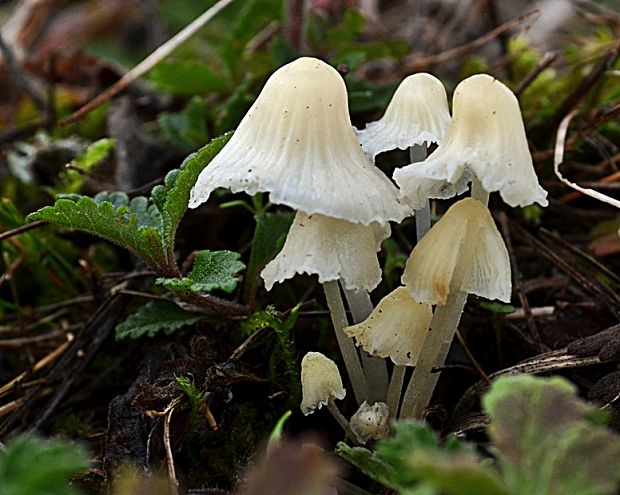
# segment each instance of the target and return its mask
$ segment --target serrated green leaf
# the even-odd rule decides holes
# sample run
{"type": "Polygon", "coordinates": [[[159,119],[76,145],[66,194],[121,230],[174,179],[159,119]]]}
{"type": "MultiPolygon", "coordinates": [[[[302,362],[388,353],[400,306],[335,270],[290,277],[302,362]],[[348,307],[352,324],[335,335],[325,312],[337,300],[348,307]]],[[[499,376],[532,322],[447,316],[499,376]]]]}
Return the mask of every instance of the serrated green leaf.
{"type": "Polygon", "coordinates": [[[221,290],[225,292],[230,293],[234,291],[239,281],[235,275],[245,268],[245,264],[239,261],[240,255],[237,253],[229,251],[211,251],[205,250],[197,253],[195,258],[193,270],[188,277],[180,278],[159,278],[156,282],[161,285],[174,292],[190,291],[193,292],[210,292],[216,290],[221,290]]]}
{"type": "Polygon", "coordinates": [[[160,90],[176,96],[185,96],[204,95],[210,93],[220,93],[227,90],[229,83],[227,76],[214,72],[212,67],[208,65],[190,61],[174,61],[172,62],[160,62],[150,73],[149,77],[152,83],[160,90]]]}
{"type": "Polygon", "coordinates": [[[507,484],[514,493],[526,493],[530,495],[573,494],[586,495],[600,495],[616,493],[620,479],[620,437],[590,419],[593,407],[577,397],[575,386],[561,377],[541,378],[528,375],[503,377],[494,382],[489,392],[483,399],[483,407],[491,419],[490,434],[497,446],[499,461],[507,484]]]}
{"type": "Polygon", "coordinates": [[[85,151],[79,154],[71,163],[73,166],[85,171],[90,171],[97,165],[106,158],[116,145],[116,140],[109,138],[103,138],[90,144],[85,151]]]}
{"type": "Polygon", "coordinates": [[[77,495],[78,491],[69,484],[71,476],[87,469],[89,465],[87,453],[81,446],[57,440],[45,440],[34,437],[23,436],[12,439],[8,442],[4,451],[0,451],[0,488],[2,495],[77,495]]]}
{"type": "Polygon", "coordinates": [[[190,192],[201,172],[230,139],[233,133],[229,133],[212,140],[200,150],[188,156],[184,161],[180,169],[174,170],[167,174],[164,185],[156,186],[152,192],[152,200],[159,210],[162,217],[162,232],[164,243],[168,250],[168,257],[174,257],[173,251],[176,229],[188,206],[190,192]]]}
{"type": "Polygon", "coordinates": [[[131,315],[122,323],[116,326],[116,339],[121,340],[129,338],[136,339],[145,336],[152,337],[162,332],[166,335],[170,335],[176,331],[187,326],[194,324],[200,321],[202,317],[188,312],[171,303],[160,301],[149,301],[146,305],[142,306],[137,312],[131,315]]]}
{"type": "Polygon", "coordinates": [[[343,442],[339,442],[336,447],[335,452],[357,468],[369,477],[385,486],[394,490],[403,491],[409,487],[401,485],[394,467],[384,459],[368,449],[360,447],[350,447],[343,442]]]}
{"type": "Polygon", "coordinates": [[[28,215],[28,221],[41,220],[46,221],[56,226],[81,230],[105,239],[129,250],[144,261],[147,266],[156,272],[165,272],[168,265],[159,230],[157,224],[161,225],[161,218],[149,207],[145,198],[134,198],[130,203],[124,194],[120,193],[109,195],[103,193],[94,199],[86,197],[75,199],[62,198],[57,200],[53,206],[48,206],[28,215]]]}

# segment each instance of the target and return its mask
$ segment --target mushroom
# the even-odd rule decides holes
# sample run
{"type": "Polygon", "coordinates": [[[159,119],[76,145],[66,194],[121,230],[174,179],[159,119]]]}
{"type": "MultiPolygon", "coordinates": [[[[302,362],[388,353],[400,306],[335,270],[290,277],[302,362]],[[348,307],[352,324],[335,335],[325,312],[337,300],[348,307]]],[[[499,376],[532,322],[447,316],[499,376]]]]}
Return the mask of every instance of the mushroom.
{"type": "Polygon", "coordinates": [[[472,198],[466,198],[454,204],[434,226],[415,248],[407,262],[402,281],[416,300],[437,305],[430,323],[430,327],[402,402],[400,416],[420,418],[424,409],[428,404],[439,376],[431,370],[443,366],[469,293],[473,293],[486,298],[509,302],[511,291],[511,272],[507,249],[486,206],[472,198]]]}
{"type": "Polygon", "coordinates": [[[302,57],[282,67],[271,75],[255,102],[240,123],[231,139],[201,173],[191,193],[189,206],[193,208],[206,201],[216,187],[226,187],[235,192],[243,191],[252,195],[259,192],[268,192],[270,203],[283,204],[310,214],[318,213],[322,215],[368,225],[374,222],[385,224],[390,221],[400,221],[411,213],[410,209],[399,202],[397,189],[389,179],[371,163],[361,149],[349,118],[346,86],[337,71],[327,64],[315,58],[302,57]]]}
{"type": "MultiPolygon", "coordinates": [[[[409,150],[411,163],[419,162],[427,158],[427,146],[431,143],[440,143],[443,139],[450,121],[450,115],[445,88],[439,79],[427,73],[417,73],[407,77],[400,83],[389,104],[383,117],[378,121],[369,123],[364,130],[358,132],[358,138],[366,154],[374,159],[379,153],[397,148],[409,150]]],[[[430,227],[430,204],[427,197],[423,205],[417,209],[415,220],[417,240],[421,239],[430,227]]]]}
{"type": "Polygon", "coordinates": [[[334,418],[343,429],[353,440],[357,437],[351,432],[349,423],[338,409],[334,402],[335,399],[342,400],[346,394],[336,363],[319,352],[308,352],[302,360],[301,368],[302,401],[300,406],[302,413],[306,416],[325,405],[334,418]]]}
{"type": "Polygon", "coordinates": [[[382,152],[398,148],[404,150],[417,145],[427,145],[431,143],[440,143],[446,133],[450,120],[449,110],[445,88],[439,79],[427,73],[418,73],[406,77],[397,88],[383,116],[380,120],[368,124],[365,129],[358,131],[358,138],[365,153],[372,159],[382,152]]]}
{"type": "Polygon", "coordinates": [[[355,325],[345,328],[345,333],[355,339],[356,344],[371,354],[385,358],[389,357],[395,365],[392,375],[387,395],[387,405],[392,417],[396,417],[399,402],[401,397],[406,366],[415,366],[429,328],[432,315],[432,310],[429,304],[419,303],[413,298],[407,288],[400,286],[382,299],[366,320],[355,325]]]}
{"type": "Polygon", "coordinates": [[[505,202],[511,206],[525,206],[536,202],[543,206],[547,206],[546,191],[539,185],[533,166],[518,102],[513,93],[501,82],[486,74],[478,74],[465,79],[456,87],[453,98],[453,115],[446,135],[438,149],[421,164],[414,164],[395,170],[393,177],[401,189],[401,194],[416,208],[422,207],[427,198],[448,198],[461,193],[467,189],[468,183],[472,181],[472,196],[486,205],[488,201],[488,193],[498,191],[505,202]]]}
{"type": "Polygon", "coordinates": [[[351,430],[356,436],[360,443],[365,444],[371,439],[376,440],[385,437],[389,434],[389,410],[387,404],[380,402],[375,403],[371,405],[367,402],[363,402],[355,414],[351,417],[350,424],[351,430]]]}

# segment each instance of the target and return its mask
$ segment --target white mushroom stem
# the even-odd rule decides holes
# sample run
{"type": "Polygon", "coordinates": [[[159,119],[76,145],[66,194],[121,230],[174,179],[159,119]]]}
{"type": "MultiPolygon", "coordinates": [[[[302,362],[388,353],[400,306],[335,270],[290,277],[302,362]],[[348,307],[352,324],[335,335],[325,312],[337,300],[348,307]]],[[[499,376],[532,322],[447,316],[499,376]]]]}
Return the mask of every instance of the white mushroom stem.
{"type": "MultiPolygon", "coordinates": [[[[371,402],[381,402],[385,401],[388,387],[388,373],[387,364],[385,359],[373,356],[361,349],[359,350],[362,364],[368,385],[370,398],[371,402]]],[[[373,309],[373,305],[368,292],[364,290],[356,291],[348,290],[343,287],[347,302],[352,314],[353,323],[358,323],[364,321],[369,316],[373,309]]]]}
{"type": "MultiPolygon", "coordinates": [[[[424,206],[415,212],[416,235],[418,243],[430,228],[431,221],[430,208],[430,200],[427,198],[424,206]]],[[[427,146],[423,145],[416,145],[409,148],[410,159],[411,163],[421,162],[425,160],[427,156],[427,146]]]]}
{"type": "Polygon", "coordinates": [[[357,437],[351,429],[349,422],[339,410],[332,398],[327,403],[326,407],[333,417],[343,430],[349,439],[355,444],[359,444],[357,437]]]}
{"type": "Polygon", "coordinates": [[[323,283],[323,287],[339,347],[348,374],[350,379],[357,404],[359,405],[369,398],[369,387],[353,340],[346,335],[343,330],[348,324],[344,306],[337,281],[328,281],[323,283]]]}
{"type": "Polygon", "coordinates": [[[471,185],[471,197],[477,200],[484,205],[488,207],[489,195],[489,191],[485,190],[480,181],[474,173],[472,178],[471,185]]]}
{"type": "Polygon", "coordinates": [[[440,374],[439,372],[432,373],[432,370],[443,366],[450,348],[467,299],[467,293],[452,288],[448,294],[447,303],[443,306],[437,306],[432,318],[430,330],[426,338],[403,399],[400,414],[400,418],[412,417],[418,419],[422,419],[423,413],[429,403],[440,374]]]}
{"type": "Polygon", "coordinates": [[[396,418],[398,414],[398,408],[400,403],[406,370],[407,367],[403,365],[395,365],[392,374],[389,385],[387,396],[387,404],[391,419],[396,418]]]}

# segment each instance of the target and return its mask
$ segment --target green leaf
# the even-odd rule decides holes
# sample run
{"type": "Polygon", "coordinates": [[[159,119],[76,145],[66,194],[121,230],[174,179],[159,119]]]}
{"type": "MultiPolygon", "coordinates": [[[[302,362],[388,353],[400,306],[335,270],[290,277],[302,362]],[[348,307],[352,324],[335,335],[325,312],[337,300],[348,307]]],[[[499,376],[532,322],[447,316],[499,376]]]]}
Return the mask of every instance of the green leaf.
{"type": "Polygon", "coordinates": [[[168,140],[177,147],[184,150],[192,150],[199,147],[208,140],[208,131],[207,127],[208,109],[207,103],[201,97],[193,97],[183,111],[176,113],[163,112],[159,114],[158,121],[168,140]]]}
{"type": "Polygon", "coordinates": [[[57,440],[45,440],[34,437],[23,436],[12,439],[8,442],[4,451],[0,451],[0,486],[2,495],[78,495],[78,491],[70,486],[69,481],[72,476],[87,469],[89,465],[88,456],[86,452],[81,446],[57,440]]]}
{"type": "Polygon", "coordinates": [[[244,269],[245,265],[239,260],[240,254],[229,251],[211,251],[205,250],[197,253],[195,258],[193,270],[188,277],[180,278],[161,278],[157,279],[156,283],[164,286],[169,290],[176,292],[188,291],[195,292],[210,292],[216,290],[221,290],[225,292],[230,293],[234,291],[239,281],[235,275],[240,271],[244,269]]]}
{"type": "Polygon", "coordinates": [[[88,172],[105,159],[114,148],[116,144],[116,140],[109,138],[103,138],[90,144],[86,150],[78,155],[71,163],[75,167],[88,172]]]}
{"type": "Polygon", "coordinates": [[[509,494],[496,472],[484,464],[471,447],[452,438],[441,445],[437,436],[425,424],[409,421],[394,424],[395,433],[393,437],[380,440],[374,453],[365,449],[357,448],[352,449],[339,444],[338,452],[368,475],[385,485],[402,493],[428,493],[432,486],[437,492],[453,495],[505,495],[509,494]]]}
{"type": "Polygon", "coordinates": [[[514,493],[525,493],[532,495],[571,494],[588,495],[615,494],[620,480],[620,438],[592,419],[593,407],[577,397],[575,387],[562,377],[540,378],[528,375],[511,376],[503,377],[494,382],[489,392],[483,399],[483,407],[491,419],[490,434],[497,446],[499,461],[507,484],[514,493]]]}
{"type": "Polygon", "coordinates": [[[170,335],[176,331],[187,326],[194,324],[200,321],[202,317],[185,311],[172,303],[161,301],[150,301],[116,327],[116,340],[122,340],[128,338],[135,339],[145,336],[152,337],[162,332],[166,335],[170,335]]]}
{"type": "Polygon", "coordinates": [[[157,272],[165,271],[167,260],[160,233],[161,225],[161,217],[153,207],[149,207],[145,197],[137,197],[130,201],[124,193],[107,194],[102,192],[94,198],[80,197],[74,199],[64,198],[57,199],[53,206],[47,206],[27,216],[29,221],[40,220],[46,221],[56,226],[81,230],[105,239],[127,249],[143,260],[151,269],[157,272]]]}
{"type": "Polygon", "coordinates": [[[149,77],[152,83],[160,90],[176,96],[185,96],[204,95],[210,93],[220,93],[226,91],[229,85],[229,81],[227,77],[221,74],[214,72],[211,66],[195,62],[187,61],[175,61],[171,62],[160,62],[150,73],[149,77]]]}

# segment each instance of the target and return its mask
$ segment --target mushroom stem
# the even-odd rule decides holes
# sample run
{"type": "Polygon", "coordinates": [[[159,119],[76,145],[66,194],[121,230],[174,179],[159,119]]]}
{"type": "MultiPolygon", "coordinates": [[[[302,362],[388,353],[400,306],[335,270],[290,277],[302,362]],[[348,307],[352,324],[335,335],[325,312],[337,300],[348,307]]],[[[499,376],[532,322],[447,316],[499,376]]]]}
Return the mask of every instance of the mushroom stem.
{"type": "Polygon", "coordinates": [[[358,405],[368,399],[369,395],[369,387],[353,340],[344,333],[344,329],[348,324],[344,306],[337,281],[328,281],[323,283],[323,287],[339,347],[341,353],[352,385],[354,394],[358,405]]]}
{"type": "Polygon", "coordinates": [[[327,403],[327,408],[331,415],[341,427],[345,433],[347,437],[349,437],[352,443],[359,445],[359,442],[357,437],[351,429],[349,422],[339,410],[332,398],[327,403]]]}
{"type": "Polygon", "coordinates": [[[449,293],[446,304],[442,306],[437,306],[433,315],[429,332],[426,338],[403,399],[400,414],[400,418],[412,417],[418,419],[422,419],[423,413],[429,403],[440,373],[432,373],[433,369],[443,366],[448,353],[467,299],[467,293],[453,288],[449,293]]]}
{"type": "Polygon", "coordinates": [[[406,366],[396,365],[394,367],[389,385],[387,396],[387,404],[391,419],[396,418],[398,414],[398,409],[402,393],[402,392],[406,370],[406,366]]]}
{"type": "MultiPolygon", "coordinates": [[[[386,360],[382,358],[372,356],[360,348],[360,356],[369,389],[369,394],[371,402],[381,402],[385,401],[388,388],[388,373],[386,360]]],[[[367,290],[354,291],[343,288],[353,319],[353,323],[358,323],[363,321],[369,316],[373,309],[373,305],[367,290]]]]}
{"type": "MultiPolygon", "coordinates": [[[[419,210],[416,210],[415,217],[417,242],[418,240],[418,243],[430,228],[431,221],[430,208],[430,201],[427,197],[424,207],[419,210]]],[[[410,161],[413,163],[424,161],[427,157],[427,145],[415,145],[409,148],[410,161]]]]}

